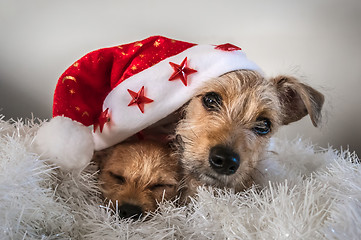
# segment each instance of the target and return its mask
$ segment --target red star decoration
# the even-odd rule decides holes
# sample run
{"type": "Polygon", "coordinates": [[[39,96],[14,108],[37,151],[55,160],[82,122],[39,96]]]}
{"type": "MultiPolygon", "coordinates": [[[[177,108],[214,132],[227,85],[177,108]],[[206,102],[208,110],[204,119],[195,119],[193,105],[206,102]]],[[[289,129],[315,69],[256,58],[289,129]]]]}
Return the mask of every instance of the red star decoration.
{"type": "Polygon", "coordinates": [[[172,67],[174,69],[174,73],[170,76],[169,81],[174,81],[172,80],[180,79],[186,87],[187,85],[187,79],[188,75],[192,74],[197,72],[198,71],[188,67],[187,66],[187,56],[182,62],[180,65],[170,62],[169,63],[172,67]]]}
{"type": "Polygon", "coordinates": [[[103,128],[106,123],[110,122],[110,119],[109,108],[108,108],[102,112],[98,118],[98,120],[94,125],[94,133],[98,127],[99,125],[100,129],[100,132],[102,132],[103,128]]]}
{"type": "Polygon", "coordinates": [[[242,50],[241,48],[236,46],[229,43],[225,43],[227,44],[218,45],[214,48],[217,49],[225,51],[231,51],[242,50]]]}
{"type": "Polygon", "coordinates": [[[131,102],[127,105],[130,106],[136,104],[142,113],[144,113],[144,104],[150,103],[154,101],[153,100],[148,98],[144,96],[144,86],[142,86],[142,87],[137,93],[129,89],[127,89],[132,98],[131,102]]]}

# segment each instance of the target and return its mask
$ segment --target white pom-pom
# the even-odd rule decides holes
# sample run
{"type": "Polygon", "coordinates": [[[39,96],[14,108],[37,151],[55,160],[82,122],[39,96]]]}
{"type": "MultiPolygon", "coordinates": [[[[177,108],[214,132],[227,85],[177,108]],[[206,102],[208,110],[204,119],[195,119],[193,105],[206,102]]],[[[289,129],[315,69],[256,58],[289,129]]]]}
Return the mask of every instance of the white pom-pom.
{"type": "Polygon", "coordinates": [[[41,126],[37,133],[35,140],[35,146],[38,153],[64,170],[81,170],[89,164],[94,152],[94,143],[91,129],[81,124],[70,119],[70,118],[58,116],[41,126]]]}

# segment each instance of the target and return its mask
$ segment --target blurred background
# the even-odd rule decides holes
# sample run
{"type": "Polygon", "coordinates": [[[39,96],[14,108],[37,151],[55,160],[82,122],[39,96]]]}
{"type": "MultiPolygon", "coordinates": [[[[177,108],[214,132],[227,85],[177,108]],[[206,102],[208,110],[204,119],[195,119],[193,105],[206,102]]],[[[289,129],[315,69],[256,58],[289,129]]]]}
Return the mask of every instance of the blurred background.
{"type": "Polygon", "coordinates": [[[230,42],[241,47],[247,53],[248,57],[257,63],[268,76],[284,73],[294,74],[326,95],[323,127],[315,129],[308,117],[283,128],[279,135],[292,139],[299,137],[310,140],[315,144],[322,147],[332,146],[339,149],[349,148],[361,157],[361,128],[359,124],[361,117],[361,0],[317,0],[289,1],[196,0],[173,1],[169,0],[135,1],[116,1],[64,0],[60,1],[38,0],[0,0],[0,114],[5,115],[4,119],[32,118],[32,113],[36,118],[46,119],[51,117],[52,105],[52,95],[59,76],[75,61],[92,50],[140,40],[152,35],[162,35],[175,39],[204,44],[218,44],[230,42]]]}

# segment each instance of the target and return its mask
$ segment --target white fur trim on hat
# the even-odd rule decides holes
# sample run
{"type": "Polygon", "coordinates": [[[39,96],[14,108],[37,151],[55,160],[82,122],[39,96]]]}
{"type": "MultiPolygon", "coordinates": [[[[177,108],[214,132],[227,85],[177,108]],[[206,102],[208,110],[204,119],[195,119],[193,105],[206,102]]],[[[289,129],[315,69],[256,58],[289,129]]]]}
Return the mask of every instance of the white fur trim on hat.
{"type": "Polygon", "coordinates": [[[104,102],[102,110],[109,109],[111,117],[111,124],[105,124],[103,132],[97,131],[93,133],[96,150],[100,150],[113,145],[133,135],[143,129],[162,119],[178,109],[190,99],[195,94],[196,90],[209,80],[231,71],[242,69],[255,70],[261,72],[260,68],[254,63],[247,59],[244,51],[224,51],[216,48],[212,45],[196,45],[174,56],[170,57],[147,69],[129,78],[120,84],[109,93],[104,102]],[[187,66],[198,71],[188,76],[188,85],[186,86],[180,81],[170,81],[168,80],[174,71],[168,62],[180,64],[187,56],[188,62],[187,66]],[[144,86],[145,88],[145,95],[154,101],[150,104],[145,105],[145,110],[143,114],[136,106],[127,106],[131,99],[127,89],[137,92],[144,86]]]}
{"type": "Polygon", "coordinates": [[[52,119],[48,122],[43,124],[38,131],[35,140],[35,146],[38,152],[42,157],[55,164],[64,170],[81,170],[89,164],[94,152],[94,144],[91,129],[66,117],[59,116],[52,119]]]}

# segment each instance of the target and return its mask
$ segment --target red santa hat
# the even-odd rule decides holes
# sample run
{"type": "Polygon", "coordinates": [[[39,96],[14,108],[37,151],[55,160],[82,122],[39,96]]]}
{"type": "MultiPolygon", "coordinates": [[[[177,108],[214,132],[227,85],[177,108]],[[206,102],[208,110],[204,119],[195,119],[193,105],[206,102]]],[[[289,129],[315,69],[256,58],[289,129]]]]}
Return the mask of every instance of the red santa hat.
{"type": "Polygon", "coordinates": [[[197,90],[209,80],[228,72],[240,69],[246,69],[260,71],[257,65],[246,58],[245,53],[238,47],[228,43],[220,45],[201,45],[169,39],[161,36],[153,36],[141,41],[97,50],[89,53],[77,61],[64,72],[59,79],[54,93],[53,118],[39,129],[36,139],[36,144],[39,151],[64,169],[81,169],[89,163],[95,150],[99,150],[109,147],[122,141],[164,118],[181,107],[195,94],[197,90]]]}

